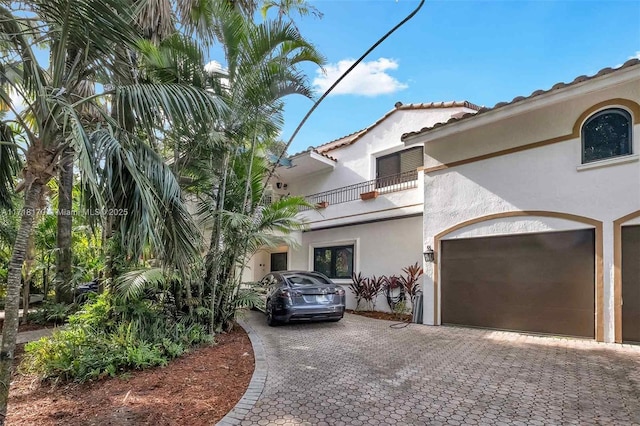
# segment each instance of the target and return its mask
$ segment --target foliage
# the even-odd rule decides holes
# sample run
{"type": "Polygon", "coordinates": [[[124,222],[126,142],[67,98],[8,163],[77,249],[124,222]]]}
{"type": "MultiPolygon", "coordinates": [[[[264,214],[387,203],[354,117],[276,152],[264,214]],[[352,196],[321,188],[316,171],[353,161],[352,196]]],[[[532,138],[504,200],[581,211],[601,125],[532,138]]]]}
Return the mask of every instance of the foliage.
{"type": "Polygon", "coordinates": [[[421,266],[420,267],[417,261],[416,263],[407,267],[403,268],[403,271],[406,275],[401,276],[400,278],[404,291],[409,299],[411,303],[411,312],[414,313],[415,302],[419,291],[421,291],[422,286],[421,285],[420,278],[423,274],[423,270],[421,266]]]}
{"type": "Polygon", "coordinates": [[[29,320],[38,324],[47,324],[51,323],[60,324],[65,323],[70,315],[77,309],[77,305],[70,305],[62,303],[56,303],[45,300],[38,308],[35,312],[29,312],[29,320]]]}
{"type": "Polygon", "coordinates": [[[388,304],[391,310],[395,311],[397,304],[405,300],[405,293],[400,276],[394,275],[389,276],[383,276],[383,290],[388,304]]]}
{"type": "Polygon", "coordinates": [[[423,269],[417,262],[402,269],[403,275],[399,275],[363,277],[361,273],[352,275],[352,282],[349,287],[356,297],[356,310],[358,309],[361,301],[366,301],[368,310],[375,310],[375,306],[378,295],[383,291],[387,302],[392,312],[401,313],[406,313],[410,305],[410,312],[413,313],[416,298],[421,289],[421,283],[420,278],[423,274],[423,269]]]}
{"type": "Polygon", "coordinates": [[[81,310],[69,318],[69,325],[63,330],[54,332],[51,337],[27,344],[25,348],[25,356],[21,365],[23,371],[37,374],[44,379],[74,380],[79,382],[117,375],[130,369],[142,369],[154,366],[164,365],[193,346],[211,342],[210,338],[204,327],[188,319],[168,315],[161,305],[142,298],[124,305],[109,293],[104,293],[96,297],[81,310]]]}
{"type": "Polygon", "coordinates": [[[410,312],[409,308],[408,308],[406,299],[401,299],[394,305],[393,312],[397,319],[403,319],[403,316],[410,312]]]}
{"type": "Polygon", "coordinates": [[[377,298],[382,290],[385,280],[385,276],[377,277],[376,276],[364,278],[360,272],[356,276],[355,272],[352,276],[352,281],[349,286],[350,289],[354,294],[356,298],[356,310],[358,310],[361,301],[365,301],[366,303],[367,310],[375,310],[377,298]]]}
{"type": "MultiPolygon", "coordinates": [[[[275,140],[283,125],[283,98],[291,94],[314,95],[303,66],[324,63],[324,58],[301,34],[290,18],[289,7],[301,14],[320,14],[304,1],[274,3],[280,18],[254,22],[258,6],[253,0],[237,2],[134,2],[127,0],[36,0],[15,2],[10,9],[0,5],[1,31],[7,36],[0,55],[8,63],[0,71],[0,108],[10,110],[14,120],[0,120],[7,133],[0,163],[9,165],[0,174],[0,203],[9,204],[6,192],[12,192],[22,161],[26,168],[16,188],[34,196],[44,186],[41,199],[48,210],[57,211],[55,173],[63,162],[60,153],[73,150],[73,210],[93,213],[74,215],[72,232],[73,274],[68,286],[99,278],[108,292],[94,296],[68,319],[68,327],[43,340],[27,345],[23,368],[46,378],[83,381],[162,364],[196,345],[210,340],[208,332],[229,329],[239,309],[263,303],[253,289],[240,287],[242,271],[251,255],[262,247],[293,243],[289,234],[304,227],[296,216],[301,206],[309,206],[302,198],[290,197],[265,206],[262,187],[269,175],[268,152],[281,154],[284,147],[275,140]],[[221,69],[205,69],[206,51],[217,42],[227,61],[221,69]],[[185,201],[199,201],[203,228],[197,227],[185,201]],[[33,46],[49,50],[48,63],[37,62],[33,46]],[[203,230],[210,233],[206,259],[201,259],[203,230]],[[24,157],[16,158],[14,148],[24,150],[24,157]],[[19,108],[11,93],[21,98],[19,108]]],[[[34,229],[36,252],[34,281],[47,295],[56,257],[62,246],[56,239],[56,215],[44,215],[24,226],[23,235],[34,229]]],[[[68,314],[62,305],[47,304],[37,315],[60,320],[68,314]]],[[[13,243],[3,245],[0,239],[0,280],[13,243]]],[[[12,291],[21,284],[15,266],[8,282],[12,291]]]]}
{"type": "Polygon", "coordinates": [[[349,288],[354,295],[356,300],[356,305],[355,310],[359,310],[360,302],[362,301],[365,290],[365,284],[366,278],[362,276],[361,271],[357,274],[353,273],[352,276],[352,280],[350,284],[349,283],[349,288]]]}

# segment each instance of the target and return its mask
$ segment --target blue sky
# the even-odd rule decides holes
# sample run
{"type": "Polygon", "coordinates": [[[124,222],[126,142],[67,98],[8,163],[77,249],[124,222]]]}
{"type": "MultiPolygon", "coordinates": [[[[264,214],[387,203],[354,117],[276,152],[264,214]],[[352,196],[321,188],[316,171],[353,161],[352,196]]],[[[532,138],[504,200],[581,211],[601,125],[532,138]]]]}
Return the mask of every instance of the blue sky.
{"type": "MultiPolygon", "coordinates": [[[[395,102],[412,103],[437,101],[464,100],[487,106],[541,89],[548,89],[558,81],[569,81],[582,74],[592,74],[605,67],[618,65],[640,54],[640,2],[633,0],[605,1],[427,1],[421,12],[393,35],[366,59],[367,64],[358,71],[358,78],[343,82],[338,94],[328,97],[314,113],[296,138],[288,153],[294,153],[366,127],[392,108],[395,102]]],[[[357,58],[376,40],[417,6],[418,0],[320,0],[311,2],[325,15],[321,20],[310,17],[296,20],[304,35],[316,45],[327,58],[329,75],[323,79],[312,66],[306,70],[318,89],[329,86],[333,75],[339,75],[340,61],[357,58]]],[[[286,100],[285,125],[282,136],[286,141],[312,103],[309,99],[291,97],[286,100]]]]}

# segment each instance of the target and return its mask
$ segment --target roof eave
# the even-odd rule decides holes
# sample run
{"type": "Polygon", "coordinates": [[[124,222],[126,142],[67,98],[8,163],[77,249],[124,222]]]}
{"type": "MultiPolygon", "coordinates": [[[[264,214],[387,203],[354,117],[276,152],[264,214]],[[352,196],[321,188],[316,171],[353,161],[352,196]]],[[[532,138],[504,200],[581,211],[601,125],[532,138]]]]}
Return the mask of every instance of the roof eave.
{"type": "Polygon", "coordinates": [[[582,95],[616,85],[624,84],[640,77],[638,66],[632,66],[616,72],[558,89],[529,98],[516,103],[492,110],[455,122],[447,124],[403,137],[402,140],[405,145],[411,145],[419,143],[424,143],[443,138],[525,113],[564,101],[568,98],[582,95]]]}

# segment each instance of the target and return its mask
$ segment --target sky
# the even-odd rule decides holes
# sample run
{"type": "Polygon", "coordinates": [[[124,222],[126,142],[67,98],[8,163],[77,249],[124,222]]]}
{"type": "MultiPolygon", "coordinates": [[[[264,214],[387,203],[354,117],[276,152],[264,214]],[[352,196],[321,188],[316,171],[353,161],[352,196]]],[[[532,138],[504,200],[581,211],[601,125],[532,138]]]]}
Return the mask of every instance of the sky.
{"type": "MultiPolygon", "coordinates": [[[[523,1],[511,0],[439,1],[427,0],[421,11],[368,56],[364,63],[355,69],[353,78],[345,79],[311,116],[288,150],[290,154],[327,142],[366,127],[391,110],[396,102],[411,103],[464,100],[483,106],[491,106],[540,89],[547,89],[561,81],[568,82],[580,75],[592,75],[602,68],[620,65],[631,57],[640,57],[640,0],[608,0],[523,1]]],[[[311,66],[304,68],[318,96],[357,58],[372,44],[418,5],[418,0],[310,0],[324,15],[321,20],[311,17],[295,18],[300,31],[326,56],[325,74],[311,66]]],[[[286,103],[282,137],[286,142],[312,104],[311,100],[301,97],[288,97],[286,103]]]]}

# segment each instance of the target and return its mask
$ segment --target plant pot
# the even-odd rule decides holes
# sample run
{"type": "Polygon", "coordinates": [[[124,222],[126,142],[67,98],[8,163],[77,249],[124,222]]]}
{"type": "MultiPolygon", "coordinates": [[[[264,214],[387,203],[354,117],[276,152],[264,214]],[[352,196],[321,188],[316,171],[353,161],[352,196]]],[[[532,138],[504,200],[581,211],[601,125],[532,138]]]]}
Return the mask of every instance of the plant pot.
{"type": "Polygon", "coordinates": [[[368,192],[362,193],[361,192],[360,196],[362,200],[368,200],[377,198],[378,194],[379,195],[378,191],[374,191],[376,190],[368,192]]]}
{"type": "Polygon", "coordinates": [[[328,207],[329,203],[330,202],[324,201],[322,201],[318,203],[314,206],[318,209],[323,209],[328,207]]]}

